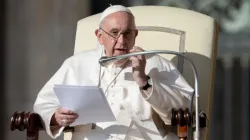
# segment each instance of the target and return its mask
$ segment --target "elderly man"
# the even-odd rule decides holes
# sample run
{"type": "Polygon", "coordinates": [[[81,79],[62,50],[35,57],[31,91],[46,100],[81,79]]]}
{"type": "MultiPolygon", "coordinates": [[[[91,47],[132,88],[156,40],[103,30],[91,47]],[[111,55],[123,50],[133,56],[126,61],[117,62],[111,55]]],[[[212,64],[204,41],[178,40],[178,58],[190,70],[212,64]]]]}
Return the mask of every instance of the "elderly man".
{"type": "Polygon", "coordinates": [[[61,67],[45,85],[39,93],[34,106],[34,111],[40,114],[45,124],[46,132],[53,138],[60,136],[64,127],[69,125],[77,119],[78,115],[72,111],[60,107],[60,104],[53,90],[55,84],[91,86],[97,86],[102,88],[105,92],[106,97],[117,121],[113,122],[97,122],[94,124],[84,124],[74,127],[75,130],[70,135],[66,135],[67,140],[159,140],[172,140],[178,138],[165,126],[171,123],[171,109],[187,107],[193,90],[176,69],[171,62],[157,55],[137,56],[117,61],[104,67],[98,63],[99,58],[103,56],[115,56],[135,52],[143,51],[142,48],[134,46],[136,37],[138,33],[135,25],[134,16],[128,8],[120,5],[108,7],[101,15],[99,28],[95,32],[98,42],[98,46],[96,49],[80,53],[69,58],[65,61],[61,67]]]}

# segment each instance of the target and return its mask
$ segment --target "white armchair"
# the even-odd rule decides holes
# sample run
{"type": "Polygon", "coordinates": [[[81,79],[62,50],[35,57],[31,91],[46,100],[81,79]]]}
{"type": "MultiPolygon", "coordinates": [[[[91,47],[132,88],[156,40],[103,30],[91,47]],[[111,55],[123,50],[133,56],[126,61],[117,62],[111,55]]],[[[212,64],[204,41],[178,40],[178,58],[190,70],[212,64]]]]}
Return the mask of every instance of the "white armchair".
{"type": "MultiPolygon", "coordinates": [[[[204,111],[207,115],[209,121],[211,117],[211,108],[213,97],[213,89],[215,72],[215,68],[218,32],[218,27],[214,19],[210,17],[200,13],[184,9],[162,6],[138,6],[134,7],[130,7],[130,9],[134,15],[137,28],[139,31],[136,41],[136,46],[139,46],[146,50],[169,50],[181,52],[185,52],[188,57],[192,59],[198,71],[199,89],[199,109],[204,111]]],[[[78,22],[76,36],[74,54],[85,50],[94,49],[96,46],[97,41],[93,31],[98,28],[99,18],[100,14],[97,14],[83,19],[78,22]]],[[[192,69],[183,58],[172,55],[164,55],[163,56],[172,61],[190,84],[194,87],[194,81],[192,69]]],[[[208,138],[209,130],[208,129],[202,139],[208,138]]]]}

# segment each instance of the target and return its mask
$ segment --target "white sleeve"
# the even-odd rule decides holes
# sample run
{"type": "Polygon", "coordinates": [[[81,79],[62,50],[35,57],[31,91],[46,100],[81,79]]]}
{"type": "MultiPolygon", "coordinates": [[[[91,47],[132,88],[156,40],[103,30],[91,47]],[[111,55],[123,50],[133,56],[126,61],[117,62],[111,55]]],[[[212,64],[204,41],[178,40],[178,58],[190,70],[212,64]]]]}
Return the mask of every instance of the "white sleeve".
{"type": "Polygon", "coordinates": [[[148,101],[151,105],[153,109],[157,112],[166,124],[170,124],[171,122],[171,112],[172,108],[188,108],[188,106],[190,102],[191,97],[194,91],[193,89],[186,81],[174,65],[170,62],[165,59],[158,57],[160,58],[156,61],[152,61],[152,64],[150,61],[150,65],[153,64],[155,68],[151,68],[148,73],[148,74],[151,78],[152,82],[152,93],[147,97],[145,97],[146,101],[148,101]]]}
{"type": "Polygon", "coordinates": [[[54,139],[61,135],[62,131],[63,131],[64,127],[60,128],[59,131],[56,131],[52,133],[50,127],[50,123],[52,115],[55,113],[56,109],[60,107],[60,105],[59,101],[54,92],[53,88],[55,84],[63,84],[69,80],[68,78],[73,76],[72,75],[74,74],[71,68],[70,67],[69,62],[66,60],[60,68],[51,78],[39,92],[33,107],[34,111],[40,115],[43,121],[47,134],[53,138],[54,139]]]}

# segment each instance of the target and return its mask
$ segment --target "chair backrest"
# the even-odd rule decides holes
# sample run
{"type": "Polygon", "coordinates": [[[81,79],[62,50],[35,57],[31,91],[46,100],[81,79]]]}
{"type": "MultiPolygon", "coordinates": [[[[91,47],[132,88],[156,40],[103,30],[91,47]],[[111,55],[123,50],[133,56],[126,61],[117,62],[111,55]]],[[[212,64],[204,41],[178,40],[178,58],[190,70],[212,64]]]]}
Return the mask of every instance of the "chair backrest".
{"type": "MultiPolygon", "coordinates": [[[[208,16],[192,11],[184,9],[162,6],[136,6],[134,7],[129,7],[135,17],[136,26],[140,30],[136,40],[136,45],[141,47],[146,50],[169,50],[181,52],[186,52],[187,56],[193,60],[196,67],[197,67],[199,79],[199,90],[200,96],[199,100],[200,104],[200,110],[203,110],[207,114],[210,121],[214,79],[217,42],[217,25],[214,19],[208,16]]],[[[96,14],[83,19],[78,22],[76,34],[75,47],[74,53],[77,53],[86,50],[92,49],[96,47],[97,41],[94,31],[98,28],[100,14],[96,14]]],[[[192,86],[194,85],[193,73],[186,61],[173,55],[162,55],[175,63],[180,71],[192,86]]]]}

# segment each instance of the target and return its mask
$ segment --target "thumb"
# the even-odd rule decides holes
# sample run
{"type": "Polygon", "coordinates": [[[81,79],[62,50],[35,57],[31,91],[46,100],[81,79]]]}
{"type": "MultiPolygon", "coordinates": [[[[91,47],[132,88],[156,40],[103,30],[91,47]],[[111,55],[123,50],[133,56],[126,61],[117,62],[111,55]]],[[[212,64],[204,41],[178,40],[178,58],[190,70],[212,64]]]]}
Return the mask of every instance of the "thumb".
{"type": "Polygon", "coordinates": [[[130,53],[135,52],[136,52],[136,50],[137,46],[133,46],[133,47],[130,51],[130,53]]]}

